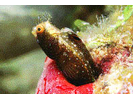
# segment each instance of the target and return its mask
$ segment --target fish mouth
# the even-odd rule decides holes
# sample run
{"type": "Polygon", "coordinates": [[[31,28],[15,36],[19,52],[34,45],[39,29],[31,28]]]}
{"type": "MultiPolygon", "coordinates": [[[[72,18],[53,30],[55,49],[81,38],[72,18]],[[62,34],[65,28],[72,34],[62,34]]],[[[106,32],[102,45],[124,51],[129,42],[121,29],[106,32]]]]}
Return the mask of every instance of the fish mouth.
{"type": "Polygon", "coordinates": [[[33,27],[32,31],[32,35],[33,34],[35,38],[37,38],[36,27],[37,26],[33,27]]]}

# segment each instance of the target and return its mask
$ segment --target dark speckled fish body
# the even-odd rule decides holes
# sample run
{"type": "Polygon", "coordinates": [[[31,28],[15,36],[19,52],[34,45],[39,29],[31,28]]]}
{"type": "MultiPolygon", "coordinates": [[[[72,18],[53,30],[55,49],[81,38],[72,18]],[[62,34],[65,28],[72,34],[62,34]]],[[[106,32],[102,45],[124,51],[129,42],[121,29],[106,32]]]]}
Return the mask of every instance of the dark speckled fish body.
{"type": "Polygon", "coordinates": [[[86,47],[78,36],[68,29],[64,29],[60,30],[55,27],[48,21],[45,22],[40,24],[34,29],[33,33],[37,39],[38,42],[41,47],[48,57],[55,60],[58,67],[62,72],[68,81],[73,84],[79,86],[77,85],[81,85],[94,82],[97,78],[100,72],[95,66],[93,62],[93,60],[89,52],[86,47]],[[38,30],[38,26],[42,28],[44,28],[42,32],[41,33],[39,28],[38,30]]]}

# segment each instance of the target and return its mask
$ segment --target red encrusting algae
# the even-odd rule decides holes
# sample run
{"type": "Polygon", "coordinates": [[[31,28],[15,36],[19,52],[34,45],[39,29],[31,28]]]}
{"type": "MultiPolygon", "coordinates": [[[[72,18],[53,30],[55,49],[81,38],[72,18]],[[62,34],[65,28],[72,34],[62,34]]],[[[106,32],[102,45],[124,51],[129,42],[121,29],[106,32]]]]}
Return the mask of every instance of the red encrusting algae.
{"type": "Polygon", "coordinates": [[[78,86],[76,86],[68,82],[62,74],[61,71],[58,70],[56,65],[55,61],[54,61],[51,59],[47,57],[45,61],[44,71],[43,72],[39,81],[38,86],[36,92],[38,94],[92,94],[93,92],[93,85],[92,83],[84,85],[78,86]]]}

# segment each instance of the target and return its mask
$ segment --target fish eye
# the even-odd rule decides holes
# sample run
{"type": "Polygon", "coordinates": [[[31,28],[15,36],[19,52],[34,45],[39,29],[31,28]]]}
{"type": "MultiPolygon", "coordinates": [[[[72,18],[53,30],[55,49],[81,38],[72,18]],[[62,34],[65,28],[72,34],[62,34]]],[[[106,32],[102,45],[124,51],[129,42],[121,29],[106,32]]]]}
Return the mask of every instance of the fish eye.
{"type": "Polygon", "coordinates": [[[38,25],[36,28],[37,33],[43,33],[45,29],[44,28],[42,25],[38,25]]]}
{"type": "Polygon", "coordinates": [[[81,39],[77,36],[73,36],[74,39],[79,41],[81,39]]]}

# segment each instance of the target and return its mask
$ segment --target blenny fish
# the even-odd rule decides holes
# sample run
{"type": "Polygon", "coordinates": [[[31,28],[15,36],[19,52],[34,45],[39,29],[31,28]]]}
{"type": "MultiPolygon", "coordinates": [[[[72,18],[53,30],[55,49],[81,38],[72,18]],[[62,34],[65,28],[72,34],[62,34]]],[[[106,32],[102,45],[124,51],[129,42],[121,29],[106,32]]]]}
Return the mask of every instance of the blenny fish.
{"type": "Polygon", "coordinates": [[[82,41],[71,29],[67,28],[62,28],[61,30],[52,25],[50,21],[46,21],[39,24],[33,28],[32,33],[35,37],[36,38],[38,43],[47,56],[55,61],[57,65],[59,70],[63,73],[64,77],[71,83],[77,86],[85,84],[94,82],[98,77],[101,72],[95,65],[91,56],[85,45],[82,41]]]}

